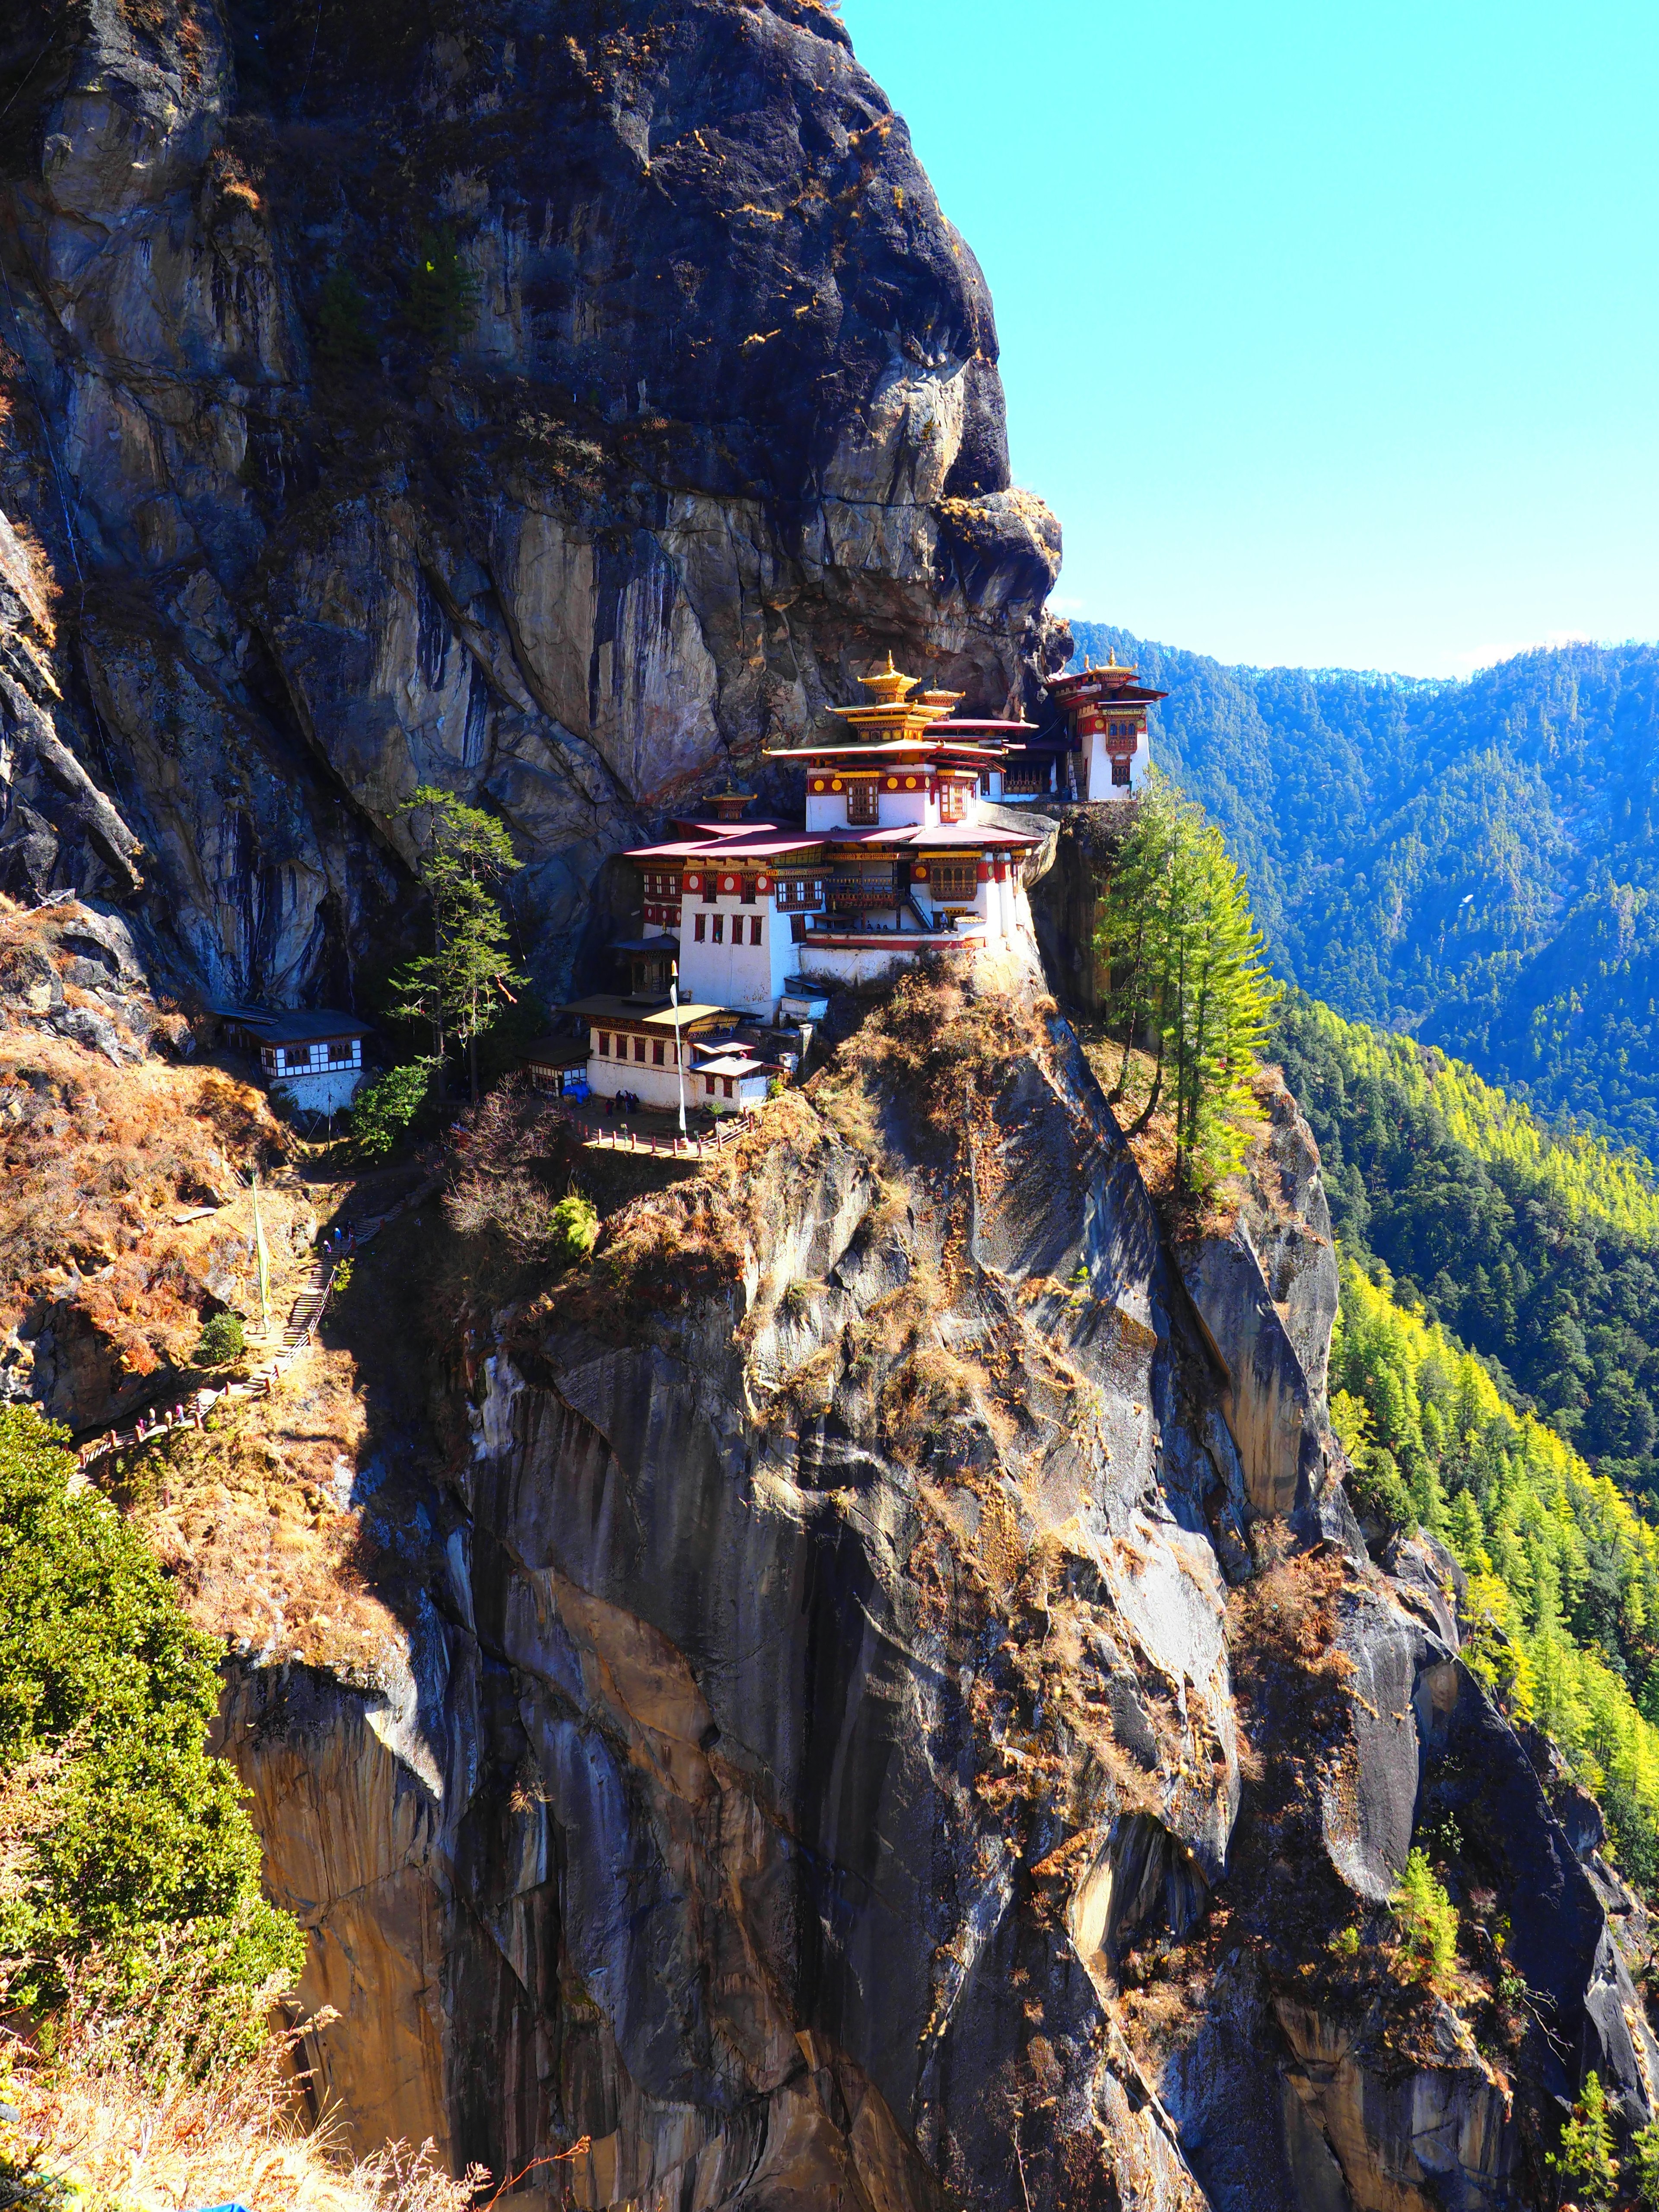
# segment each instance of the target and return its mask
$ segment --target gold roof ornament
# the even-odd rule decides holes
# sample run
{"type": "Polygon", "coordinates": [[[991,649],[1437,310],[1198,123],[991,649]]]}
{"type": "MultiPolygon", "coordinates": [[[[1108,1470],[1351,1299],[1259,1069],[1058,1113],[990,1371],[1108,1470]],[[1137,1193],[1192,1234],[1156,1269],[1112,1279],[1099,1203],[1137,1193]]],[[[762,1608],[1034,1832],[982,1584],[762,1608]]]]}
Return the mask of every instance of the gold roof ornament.
{"type": "Polygon", "coordinates": [[[879,702],[896,703],[903,698],[921,679],[908,676],[896,669],[890,647],[884,669],[859,679],[865,688],[879,702]]]}

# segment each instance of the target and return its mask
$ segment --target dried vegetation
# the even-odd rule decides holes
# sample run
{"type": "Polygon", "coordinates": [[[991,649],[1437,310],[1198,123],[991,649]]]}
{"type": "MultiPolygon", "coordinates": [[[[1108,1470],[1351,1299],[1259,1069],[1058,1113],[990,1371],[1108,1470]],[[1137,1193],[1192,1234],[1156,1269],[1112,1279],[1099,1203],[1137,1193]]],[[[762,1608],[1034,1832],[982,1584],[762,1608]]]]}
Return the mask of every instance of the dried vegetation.
{"type": "Polygon", "coordinates": [[[312,2128],[285,2042],[274,2040],[257,2058],[216,2068],[208,2081],[155,2075],[132,2064],[109,2021],[71,2010],[57,2021],[51,2057],[15,2037],[0,2045],[0,2071],[21,2118],[0,2130],[0,2202],[41,2208],[62,2202],[64,2183],[94,2212],[179,2212],[182,2206],[239,2202],[253,2212],[465,2212],[478,2203],[479,2172],[455,2181],[445,2171],[429,2142],[418,2152],[392,2143],[366,2160],[351,2160],[337,2124],[312,2128]]]}
{"type": "Polygon", "coordinates": [[[366,1683],[380,1679],[383,1654],[401,1639],[398,1620],[372,1583],[376,1547],[353,1499],[369,1426],[355,1358],[347,1350],[315,1346],[264,1396],[214,1413],[205,1431],[176,1431],[162,1450],[142,1462],[131,1507],[192,1620],[232,1646],[275,1664],[295,1659],[366,1683]]]}
{"type": "MultiPolygon", "coordinates": [[[[76,1042],[14,1024],[0,1033],[0,1331],[11,1331],[33,1311],[50,1304],[58,1339],[79,1331],[109,1349],[117,1387],[187,1358],[204,1312],[246,1296],[247,1222],[226,1212],[250,1168],[268,1171],[282,1164],[293,1141],[258,1091],[213,1068],[171,1066],[147,1059],[120,1067],[76,1042]],[[212,1207],[216,1217],[183,1222],[180,1214],[212,1207]]],[[[0,994],[43,957],[33,919],[0,910],[0,994]]],[[[267,1233],[278,1236],[304,1203],[277,1198],[267,1233]]]]}

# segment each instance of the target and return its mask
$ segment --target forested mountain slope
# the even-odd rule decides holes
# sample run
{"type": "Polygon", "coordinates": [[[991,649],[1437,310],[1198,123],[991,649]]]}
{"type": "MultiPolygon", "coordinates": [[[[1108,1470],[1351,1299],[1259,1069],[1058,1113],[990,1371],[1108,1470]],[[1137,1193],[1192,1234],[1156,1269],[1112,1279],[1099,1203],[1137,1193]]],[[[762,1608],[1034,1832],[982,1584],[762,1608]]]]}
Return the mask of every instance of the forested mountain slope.
{"type": "Polygon", "coordinates": [[[1460,684],[1351,672],[1232,667],[1101,624],[1073,623],[1079,655],[1103,659],[1111,647],[1170,695],[1156,714],[1154,747],[1162,763],[1221,821],[1250,877],[1254,902],[1281,971],[1350,1017],[1410,1030],[1552,1111],[1567,1109],[1651,1152],[1659,1151],[1659,860],[1655,857],[1656,647],[1575,646],[1526,653],[1460,684]]]}
{"type": "Polygon", "coordinates": [[[1659,1206],[1639,1157],[1613,1152],[1599,1139],[1557,1133],[1438,1051],[1350,1024],[1293,991],[1282,1007],[1273,1047],[1319,1141],[1334,1226],[1352,1259],[1381,1261],[1407,1302],[1425,1301],[1428,1310],[1487,1360],[1599,1469],[1633,1492],[1659,1494],[1659,1206]]]}

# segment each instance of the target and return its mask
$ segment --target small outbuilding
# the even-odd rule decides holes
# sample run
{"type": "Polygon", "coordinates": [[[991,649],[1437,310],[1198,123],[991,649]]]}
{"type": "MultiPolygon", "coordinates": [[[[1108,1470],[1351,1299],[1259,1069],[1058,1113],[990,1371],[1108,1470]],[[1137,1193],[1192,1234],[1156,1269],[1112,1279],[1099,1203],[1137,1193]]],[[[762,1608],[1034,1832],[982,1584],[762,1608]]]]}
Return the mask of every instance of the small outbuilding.
{"type": "Polygon", "coordinates": [[[231,1006],[216,1009],[228,1043],[252,1056],[267,1088],[283,1087],[299,1107],[312,1113],[331,1114],[349,1105],[364,1077],[363,1041],[370,1035],[369,1025],[351,1014],[329,1010],[299,1010],[231,1006]]]}
{"type": "Polygon", "coordinates": [[[548,1035],[534,1039],[522,1054],[522,1065],[534,1089],[547,1095],[585,1098],[589,1093],[588,1071],[589,1045],[586,1036],[548,1035]]]}

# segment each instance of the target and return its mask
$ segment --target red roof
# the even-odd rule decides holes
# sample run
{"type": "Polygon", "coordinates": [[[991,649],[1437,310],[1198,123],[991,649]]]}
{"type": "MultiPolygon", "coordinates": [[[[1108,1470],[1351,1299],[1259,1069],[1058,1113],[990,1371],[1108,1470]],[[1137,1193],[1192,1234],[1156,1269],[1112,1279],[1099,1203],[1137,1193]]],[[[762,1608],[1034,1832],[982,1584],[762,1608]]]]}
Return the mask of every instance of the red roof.
{"type": "Polygon", "coordinates": [[[1134,681],[1135,670],[1110,667],[1103,669],[1093,668],[1046,679],[1046,686],[1053,700],[1065,707],[1097,697],[1104,701],[1133,703],[1156,702],[1168,696],[1168,692],[1143,686],[1134,681]]]}
{"type": "Polygon", "coordinates": [[[817,848],[823,841],[819,833],[738,838],[718,838],[678,841],[628,851],[624,856],[639,861],[672,859],[712,859],[737,861],[747,859],[763,860],[817,848]]]}
{"type": "Polygon", "coordinates": [[[927,848],[1033,847],[1042,842],[1041,837],[984,824],[967,824],[858,829],[832,829],[822,833],[822,842],[839,848],[859,846],[927,848]]]}

